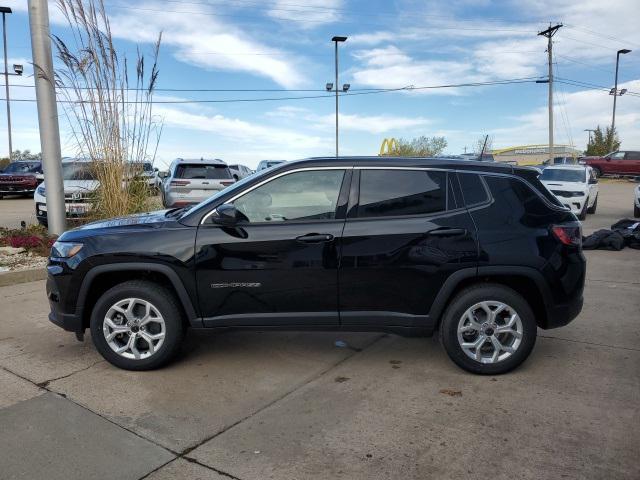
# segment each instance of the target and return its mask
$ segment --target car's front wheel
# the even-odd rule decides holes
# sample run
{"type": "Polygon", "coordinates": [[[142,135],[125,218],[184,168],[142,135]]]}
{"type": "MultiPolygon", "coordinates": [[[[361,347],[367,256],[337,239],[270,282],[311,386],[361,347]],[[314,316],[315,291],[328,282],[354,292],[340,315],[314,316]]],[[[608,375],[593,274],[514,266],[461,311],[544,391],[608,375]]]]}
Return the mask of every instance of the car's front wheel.
{"type": "Polygon", "coordinates": [[[520,365],[530,354],[535,344],[537,327],[533,313],[526,300],[519,294],[510,288],[496,284],[484,284],[463,289],[451,302],[444,315],[440,328],[441,340],[449,356],[457,365],[470,372],[489,375],[506,373],[520,365]]]}
{"type": "Polygon", "coordinates": [[[597,194],[596,197],[592,206],[587,209],[587,213],[591,214],[595,214],[597,209],[598,198],[597,194]]]}
{"type": "Polygon", "coordinates": [[[170,361],[178,353],[184,333],[184,327],[182,313],[177,301],[172,292],[160,285],[149,281],[133,280],[112,287],[99,298],[93,309],[90,322],[92,339],[97,349],[106,360],[118,367],[129,370],[149,370],[157,368],[170,361]]]}

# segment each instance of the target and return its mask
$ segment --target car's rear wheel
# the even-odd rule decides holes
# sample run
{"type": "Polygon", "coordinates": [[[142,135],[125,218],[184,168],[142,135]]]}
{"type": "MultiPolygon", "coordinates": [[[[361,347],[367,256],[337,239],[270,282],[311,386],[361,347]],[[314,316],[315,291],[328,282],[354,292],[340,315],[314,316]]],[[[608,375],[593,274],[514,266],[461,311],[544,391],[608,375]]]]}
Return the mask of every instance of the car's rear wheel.
{"type": "Polygon", "coordinates": [[[592,167],[597,178],[601,177],[603,173],[601,168],[596,166],[592,167]]]}
{"type": "Polygon", "coordinates": [[[510,288],[496,284],[483,284],[465,289],[454,298],[447,309],[442,320],[440,331],[442,342],[449,356],[457,365],[470,372],[489,375],[506,373],[520,365],[530,355],[536,340],[537,326],[531,308],[522,296],[510,288]]]}
{"type": "Polygon", "coordinates": [[[134,280],[117,285],[106,292],[99,298],[93,309],[90,322],[92,338],[97,349],[106,360],[118,367],[129,370],[148,370],[160,367],[171,360],[178,353],[184,333],[184,326],[181,310],[173,293],[167,289],[153,282],[134,280]]]}
{"type": "Polygon", "coordinates": [[[597,209],[598,197],[597,195],[596,197],[593,204],[590,208],[587,209],[587,213],[591,214],[595,214],[597,209]]]}

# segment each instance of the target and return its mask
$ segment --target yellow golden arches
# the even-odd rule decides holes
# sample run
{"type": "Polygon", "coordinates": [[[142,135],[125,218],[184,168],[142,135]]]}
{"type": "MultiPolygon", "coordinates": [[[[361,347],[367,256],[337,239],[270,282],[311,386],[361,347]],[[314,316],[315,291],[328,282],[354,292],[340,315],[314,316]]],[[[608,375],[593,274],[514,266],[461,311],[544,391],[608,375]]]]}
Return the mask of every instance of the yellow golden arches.
{"type": "Polygon", "coordinates": [[[398,141],[394,138],[385,138],[382,143],[380,149],[379,156],[394,155],[398,153],[398,141]]]}

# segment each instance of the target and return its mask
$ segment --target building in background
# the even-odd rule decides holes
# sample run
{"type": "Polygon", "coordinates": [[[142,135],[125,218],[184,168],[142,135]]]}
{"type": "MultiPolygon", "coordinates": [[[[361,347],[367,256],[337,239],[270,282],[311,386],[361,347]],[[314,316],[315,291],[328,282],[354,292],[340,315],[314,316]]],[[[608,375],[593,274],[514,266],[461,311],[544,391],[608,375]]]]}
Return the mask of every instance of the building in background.
{"type": "MultiPolygon", "coordinates": [[[[515,162],[520,165],[533,165],[540,164],[549,158],[549,145],[528,145],[516,146],[491,150],[496,162],[515,162]]],[[[554,145],[554,157],[577,157],[582,155],[582,151],[568,145],[554,145]]]]}

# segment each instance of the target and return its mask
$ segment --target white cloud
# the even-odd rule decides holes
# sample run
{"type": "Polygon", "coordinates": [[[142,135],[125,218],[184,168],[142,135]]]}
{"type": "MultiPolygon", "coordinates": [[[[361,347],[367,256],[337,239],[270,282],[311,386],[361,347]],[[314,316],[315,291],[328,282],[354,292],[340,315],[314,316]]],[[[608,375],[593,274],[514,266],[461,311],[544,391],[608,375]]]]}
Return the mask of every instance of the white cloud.
{"type": "MultiPolygon", "coordinates": [[[[271,47],[257,40],[247,31],[228,22],[227,18],[213,16],[217,11],[215,6],[203,4],[188,4],[188,10],[183,13],[176,11],[176,4],[160,1],[154,1],[107,5],[112,32],[115,38],[141,43],[152,43],[156,41],[159,33],[163,32],[162,49],[172,48],[174,57],[181,62],[212,70],[240,71],[267,78],[287,88],[299,86],[304,82],[304,77],[299,71],[294,55],[281,49],[271,47]]],[[[67,26],[67,21],[53,1],[49,6],[51,21],[54,25],[67,26]]],[[[27,6],[25,0],[9,0],[10,5],[17,10],[27,11],[27,6]]],[[[52,34],[65,33],[52,28],[52,34]]]]}
{"type": "MultiPolygon", "coordinates": [[[[578,148],[583,148],[586,143],[586,128],[592,129],[599,125],[603,128],[611,125],[612,105],[612,98],[605,91],[597,90],[583,90],[558,96],[560,103],[554,103],[554,139],[556,143],[569,143],[571,138],[578,148]],[[562,118],[562,108],[565,108],[571,125],[566,125],[562,118]]],[[[542,143],[548,143],[548,112],[546,106],[537,108],[530,113],[512,119],[513,127],[490,130],[495,135],[494,146],[503,147],[520,144],[542,143]]],[[[623,143],[623,148],[640,148],[640,98],[628,95],[618,98],[616,117],[616,128],[623,143]]],[[[640,80],[634,80],[618,86],[636,92],[640,92],[640,80]]]]}
{"type": "MultiPolygon", "coordinates": [[[[364,86],[388,88],[402,88],[410,85],[419,86],[484,81],[489,78],[487,74],[479,72],[471,61],[439,60],[418,60],[413,58],[394,46],[355,52],[354,56],[361,61],[363,66],[352,71],[353,83],[364,86]]],[[[448,89],[422,90],[421,93],[454,95],[461,93],[453,87],[448,89]]]]}
{"type": "Polygon", "coordinates": [[[243,148],[250,146],[258,147],[263,146],[272,147],[276,146],[280,147],[282,152],[293,152],[294,157],[300,154],[296,152],[309,151],[323,147],[330,138],[324,138],[278,127],[268,126],[228,117],[220,114],[199,114],[185,111],[180,108],[159,105],[154,108],[154,114],[164,118],[165,125],[192,130],[213,133],[218,138],[235,142],[243,148]]]}
{"type": "Polygon", "coordinates": [[[276,19],[294,23],[303,28],[314,28],[323,24],[336,22],[340,17],[340,9],[343,5],[343,0],[299,0],[293,3],[289,0],[273,0],[268,12],[269,16],[276,19]]]}
{"type": "MultiPolygon", "coordinates": [[[[375,135],[395,131],[401,135],[418,128],[432,124],[432,120],[420,116],[408,117],[385,114],[379,115],[368,115],[340,113],[339,118],[340,130],[367,132],[375,135]]],[[[282,106],[264,114],[268,117],[279,118],[299,125],[307,125],[315,131],[319,129],[329,131],[335,127],[335,114],[318,115],[309,109],[295,106],[282,106]]]]}

